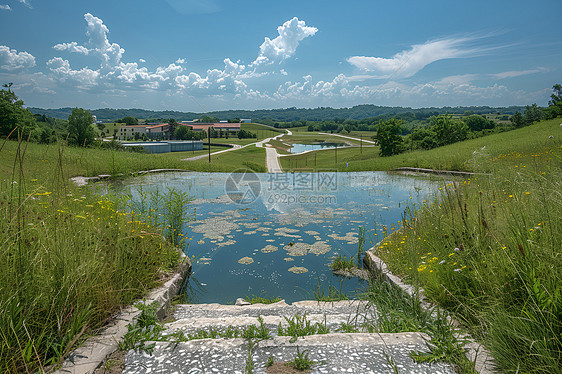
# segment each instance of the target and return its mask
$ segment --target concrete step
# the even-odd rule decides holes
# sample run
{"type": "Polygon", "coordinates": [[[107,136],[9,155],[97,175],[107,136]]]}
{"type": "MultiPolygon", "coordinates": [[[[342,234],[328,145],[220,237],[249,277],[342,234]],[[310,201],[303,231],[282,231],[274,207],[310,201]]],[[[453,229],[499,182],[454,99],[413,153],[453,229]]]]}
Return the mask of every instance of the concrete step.
{"type": "Polygon", "coordinates": [[[364,313],[369,310],[369,306],[366,301],[356,300],[348,300],[331,302],[303,301],[295,302],[289,305],[283,300],[276,303],[270,304],[234,305],[210,304],[187,304],[177,305],[174,310],[173,316],[176,320],[202,317],[209,318],[234,317],[241,316],[253,317],[278,315],[277,316],[287,315],[304,314],[345,314],[352,315],[364,313]]]}
{"type": "Polygon", "coordinates": [[[252,325],[260,325],[259,317],[274,336],[277,334],[277,327],[280,323],[284,327],[288,326],[287,318],[294,318],[294,316],[306,316],[306,320],[313,325],[317,323],[326,326],[333,332],[338,331],[342,324],[350,324],[363,331],[364,322],[376,318],[375,311],[364,301],[351,300],[334,302],[300,301],[289,305],[282,301],[273,304],[233,305],[207,304],[194,304],[178,305],[173,314],[175,321],[166,324],[166,334],[170,334],[180,330],[187,334],[199,329],[210,329],[221,330],[231,327],[243,328],[252,325]]]}
{"type": "Polygon", "coordinates": [[[301,353],[306,352],[309,359],[317,362],[310,373],[396,373],[395,369],[400,373],[431,373],[454,374],[453,369],[446,364],[417,364],[409,356],[410,351],[426,351],[426,346],[421,333],[381,334],[368,334],[362,333],[350,334],[336,333],[332,334],[307,336],[293,341],[288,337],[278,337],[257,342],[250,351],[249,342],[241,338],[233,339],[205,339],[179,343],[157,342],[152,355],[131,351],[127,354],[124,373],[168,373],[172,374],[195,373],[244,373],[250,356],[254,366],[252,373],[292,373],[284,363],[295,360],[298,346],[301,353]],[[274,365],[268,368],[265,363],[273,356],[274,365]]]}

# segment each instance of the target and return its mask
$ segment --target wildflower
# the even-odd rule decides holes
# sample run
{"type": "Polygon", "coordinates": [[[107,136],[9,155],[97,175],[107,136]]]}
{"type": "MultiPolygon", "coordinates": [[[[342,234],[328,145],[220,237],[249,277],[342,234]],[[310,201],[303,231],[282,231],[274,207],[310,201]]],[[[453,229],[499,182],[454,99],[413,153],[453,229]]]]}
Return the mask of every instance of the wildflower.
{"type": "Polygon", "coordinates": [[[439,264],[443,264],[447,261],[445,260],[443,260],[439,262],[439,264]]]}

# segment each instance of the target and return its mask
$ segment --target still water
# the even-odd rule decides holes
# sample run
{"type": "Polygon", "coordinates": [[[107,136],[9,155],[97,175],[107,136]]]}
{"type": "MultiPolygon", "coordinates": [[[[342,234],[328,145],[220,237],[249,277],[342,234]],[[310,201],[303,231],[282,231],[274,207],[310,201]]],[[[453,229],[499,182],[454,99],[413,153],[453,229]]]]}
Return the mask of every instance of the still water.
{"type": "Polygon", "coordinates": [[[340,148],[348,146],[347,144],[343,143],[331,143],[323,142],[325,143],[311,144],[300,144],[298,143],[292,144],[291,153],[294,154],[302,153],[308,151],[312,151],[330,148],[334,148],[336,147],[340,148]]]}
{"type": "Polygon", "coordinates": [[[333,172],[264,174],[244,173],[204,173],[190,172],[150,175],[133,179],[121,189],[135,196],[140,185],[145,190],[174,188],[189,192],[194,199],[189,206],[196,214],[196,220],[185,225],[184,233],[189,239],[185,251],[190,258],[194,256],[192,278],[201,286],[193,296],[193,302],[213,302],[228,303],[245,296],[280,297],[289,302],[313,298],[313,293],[321,287],[325,291],[331,285],[344,292],[352,293],[363,288],[365,282],[355,278],[349,279],[333,275],[328,265],[337,254],[344,254],[349,257],[357,254],[359,227],[365,228],[365,250],[382,239],[384,226],[391,232],[399,227],[405,209],[426,199],[436,188],[436,181],[377,172],[337,173],[333,172]]]}

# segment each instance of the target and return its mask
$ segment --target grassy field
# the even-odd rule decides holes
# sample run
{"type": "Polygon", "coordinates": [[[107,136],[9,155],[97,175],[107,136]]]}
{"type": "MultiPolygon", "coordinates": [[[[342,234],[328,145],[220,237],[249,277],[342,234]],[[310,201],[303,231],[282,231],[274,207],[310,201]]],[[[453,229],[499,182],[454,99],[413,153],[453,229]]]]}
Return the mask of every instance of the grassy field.
{"type": "Polygon", "coordinates": [[[286,132],[282,129],[277,129],[269,126],[253,123],[241,123],[241,129],[254,133],[258,136],[258,140],[276,136],[286,132]]]}
{"type": "MultiPolygon", "coordinates": [[[[57,144],[44,145],[32,143],[26,146],[25,155],[22,161],[22,167],[26,171],[25,177],[29,179],[38,179],[42,181],[52,180],[54,170],[56,170],[60,157],[63,167],[63,177],[67,179],[74,176],[92,176],[102,174],[110,174],[127,173],[135,171],[163,168],[185,168],[185,163],[179,160],[184,156],[177,153],[158,154],[154,155],[90,148],[64,147],[57,144]]],[[[7,141],[2,150],[4,162],[0,163],[0,180],[11,176],[14,166],[14,158],[19,144],[15,141],[7,141]]],[[[193,152],[181,152],[187,157],[191,157],[193,152]]]]}
{"type": "Polygon", "coordinates": [[[211,162],[210,164],[207,157],[194,161],[185,161],[182,168],[189,170],[205,172],[230,172],[240,168],[249,168],[257,172],[266,172],[265,157],[265,148],[260,148],[250,145],[250,146],[216,155],[211,157],[211,162]]]}
{"type": "MultiPolygon", "coordinates": [[[[338,149],[337,164],[335,160],[335,150],[319,151],[317,157],[317,167],[342,171],[390,170],[400,167],[415,167],[448,170],[491,172],[498,169],[493,162],[494,157],[503,157],[507,163],[511,161],[506,155],[510,154],[513,150],[517,150],[523,154],[529,154],[545,149],[552,149],[556,144],[560,144],[560,119],[554,119],[516,130],[491,135],[425,151],[421,150],[408,152],[391,157],[379,157],[379,147],[363,147],[363,154],[359,148],[346,148],[338,149]]],[[[314,154],[309,154],[281,157],[281,164],[284,170],[291,170],[291,165],[310,164],[310,160],[314,158],[314,154]]]]}
{"type": "MultiPolygon", "coordinates": [[[[562,373],[562,208],[562,142],[560,118],[517,130],[461,143],[452,147],[458,150],[463,169],[492,174],[443,185],[434,199],[406,208],[399,232],[386,236],[377,247],[377,254],[385,260],[393,271],[407,281],[423,287],[426,295],[435,302],[455,313],[471,331],[473,335],[481,339],[495,358],[500,372],[543,373],[562,373]]],[[[447,154],[439,152],[444,160],[427,164],[428,168],[448,164],[447,154]]]]}
{"type": "Polygon", "coordinates": [[[125,152],[104,151],[95,149],[64,148],[12,142],[7,142],[0,152],[2,158],[0,180],[0,253],[0,373],[42,372],[59,363],[82,340],[105,323],[124,306],[130,305],[160,283],[179,263],[184,238],[174,234],[186,217],[187,196],[172,190],[150,196],[146,203],[150,206],[165,206],[164,214],[156,215],[154,210],[144,211],[121,197],[91,195],[89,188],[79,188],[68,182],[68,176],[109,172],[117,170],[124,172],[155,167],[170,167],[170,160],[125,152]]]}

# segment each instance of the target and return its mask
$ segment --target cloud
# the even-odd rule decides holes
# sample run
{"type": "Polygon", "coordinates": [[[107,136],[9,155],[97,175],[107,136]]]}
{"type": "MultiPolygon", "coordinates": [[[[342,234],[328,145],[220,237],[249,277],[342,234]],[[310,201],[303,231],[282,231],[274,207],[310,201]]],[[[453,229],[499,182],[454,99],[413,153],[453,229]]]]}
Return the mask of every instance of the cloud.
{"type": "Polygon", "coordinates": [[[79,70],[73,70],[70,68],[70,64],[68,60],[64,60],[59,57],[55,57],[47,62],[47,66],[51,72],[52,72],[57,76],[64,82],[68,80],[72,80],[73,82],[77,82],[81,84],[79,88],[83,87],[84,88],[90,87],[96,85],[100,75],[99,71],[96,71],[86,68],[79,70]]]}
{"type": "Polygon", "coordinates": [[[353,56],[346,59],[349,63],[363,71],[370,72],[374,72],[379,75],[370,78],[407,78],[414,75],[426,66],[433,62],[445,59],[455,58],[470,57],[483,51],[483,49],[472,47],[467,47],[467,44],[476,38],[453,38],[430,41],[423,44],[415,45],[409,50],[405,50],[396,54],[391,58],[360,56],[353,56]]]}
{"type": "Polygon", "coordinates": [[[319,81],[315,83],[310,75],[304,76],[300,82],[286,82],[280,85],[273,97],[277,105],[285,105],[312,106],[325,105],[332,106],[355,105],[363,103],[392,106],[396,105],[418,107],[473,105],[489,105],[493,106],[514,105],[543,100],[548,95],[541,91],[533,92],[512,89],[500,84],[475,84],[474,81],[482,76],[475,74],[468,74],[445,77],[439,80],[422,83],[407,84],[394,81],[390,81],[375,85],[359,85],[353,80],[342,74],[340,74],[330,81],[319,81]]]}
{"type": "Polygon", "coordinates": [[[19,2],[23,4],[29,8],[32,9],[32,7],[29,0],[16,0],[19,2]]]}
{"type": "Polygon", "coordinates": [[[109,42],[108,37],[109,29],[104,25],[102,20],[87,12],[84,16],[87,23],[86,30],[86,36],[88,37],[87,46],[80,45],[76,42],[64,43],[57,44],[53,48],[59,51],[66,51],[89,55],[97,56],[101,61],[103,66],[113,66],[118,65],[125,51],[119,44],[109,42]]]}
{"type": "Polygon", "coordinates": [[[0,45],[0,69],[9,70],[14,70],[26,68],[30,68],[35,66],[35,57],[27,52],[19,52],[6,46],[0,45]]]}
{"type": "Polygon", "coordinates": [[[305,21],[299,20],[296,16],[277,28],[279,36],[273,39],[266,37],[260,48],[260,53],[252,65],[258,66],[257,65],[277,63],[281,62],[293,56],[300,42],[307,37],[315,35],[318,30],[316,27],[307,27],[305,21]]]}
{"type": "MultiPolygon", "coordinates": [[[[185,71],[186,58],[179,58],[173,63],[167,66],[159,66],[154,71],[140,65],[147,62],[142,58],[135,62],[128,62],[124,60],[125,49],[109,40],[109,30],[102,20],[87,12],[84,16],[86,23],[86,42],[82,44],[76,41],[60,43],[53,46],[55,51],[75,53],[99,59],[99,68],[95,69],[87,66],[81,69],[73,69],[69,61],[61,57],[52,58],[47,64],[50,72],[63,83],[73,82],[81,90],[95,90],[104,89],[106,93],[116,89],[123,90],[133,89],[144,90],[166,90],[168,95],[180,92],[218,98],[223,98],[227,93],[239,98],[270,99],[269,95],[247,86],[245,80],[257,78],[278,73],[270,68],[275,63],[281,63],[295,54],[299,44],[303,39],[316,33],[318,28],[306,26],[305,22],[295,17],[287,21],[277,28],[278,36],[272,40],[266,37],[255,60],[248,65],[226,57],[221,68],[209,68],[203,73],[185,71]]],[[[286,70],[281,70],[280,75],[287,75],[286,70]]]]}
{"type": "Polygon", "coordinates": [[[178,75],[175,79],[175,81],[179,87],[188,91],[189,92],[205,90],[208,94],[217,93],[229,93],[242,92],[247,86],[239,77],[245,69],[245,66],[234,62],[227,58],[224,61],[224,69],[209,69],[206,73],[206,78],[194,72],[192,72],[187,75],[178,75]]]}
{"type": "Polygon", "coordinates": [[[10,11],[12,10],[10,6],[6,4],[7,5],[0,5],[0,9],[10,11]]]}
{"type": "Polygon", "coordinates": [[[221,10],[220,6],[217,4],[215,0],[166,0],[167,2],[173,9],[182,14],[204,14],[213,13],[217,12],[221,10]]]}
{"type": "Polygon", "coordinates": [[[507,71],[493,74],[489,74],[490,77],[497,79],[501,79],[512,78],[520,76],[549,71],[545,68],[537,68],[535,69],[524,70],[516,71],[507,71]]]}
{"type": "Polygon", "coordinates": [[[88,55],[89,53],[89,49],[83,46],[79,46],[77,42],[71,42],[69,43],[61,43],[54,46],[52,47],[55,49],[59,51],[66,51],[84,54],[84,55],[88,55]]]}

